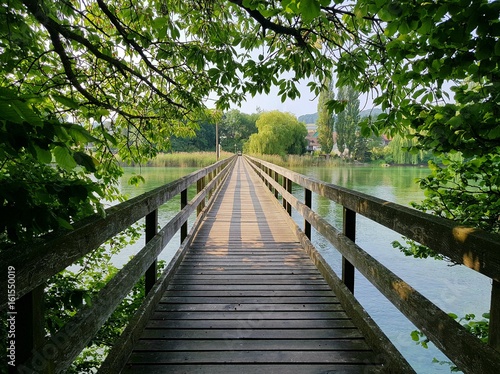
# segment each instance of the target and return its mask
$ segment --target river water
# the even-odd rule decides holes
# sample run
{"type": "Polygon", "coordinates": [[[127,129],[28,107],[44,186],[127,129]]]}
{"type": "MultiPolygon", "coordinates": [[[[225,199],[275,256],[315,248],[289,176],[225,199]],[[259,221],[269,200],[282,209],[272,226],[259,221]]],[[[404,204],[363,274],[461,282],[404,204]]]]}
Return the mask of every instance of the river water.
{"type": "MultiPolygon", "coordinates": [[[[356,239],[357,244],[446,312],[452,312],[460,316],[473,312],[478,317],[489,310],[491,284],[488,278],[462,266],[451,266],[445,262],[431,259],[415,259],[407,257],[392,247],[391,243],[395,240],[402,241],[400,235],[378,224],[371,222],[358,214],[357,218],[356,239]]],[[[407,206],[412,201],[419,201],[424,197],[415,180],[428,174],[427,168],[409,167],[378,167],[353,166],[328,168],[316,167],[294,170],[300,173],[331,183],[372,195],[385,200],[407,206]]],[[[356,272],[355,289],[355,296],[418,373],[449,373],[449,366],[432,363],[433,358],[443,361],[448,361],[446,357],[431,344],[427,350],[415,344],[411,339],[410,334],[415,328],[386,298],[360,274],[356,272]]],[[[191,168],[126,168],[121,184],[122,192],[132,197],[179,178],[195,170],[191,168]],[[139,173],[145,177],[146,183],[137,187],[128,185],[126,181],[134,173],[139,173]]],[[[329,200],[313,195],[313,209],[327,219],[338,228],[342,228],[342,208],[329,200]]],[[[335,271],[340,275],[341,263],[341,256],[330,244],[312,230],[312,241],[335,271]]],[[[177,198],[164,205],[159,212],[159,222],[163,225],[178,212],[181,201],[177,198]]],[[[179,237],[175,236],[162,254],[160,259],[169,260],[179,246],[179,237]]],[[[139,243],[120,254],[117,262],[122,263],[140,247],[139,243]]],[[[303,189],[295,185],[294,194],[303,200],[303,189]]],[[[297,222],[302,226],[303,218],[293,215],[297,222]]],[[[189,200],[196,192],[192,190],[188,192],[189,200]]]]}

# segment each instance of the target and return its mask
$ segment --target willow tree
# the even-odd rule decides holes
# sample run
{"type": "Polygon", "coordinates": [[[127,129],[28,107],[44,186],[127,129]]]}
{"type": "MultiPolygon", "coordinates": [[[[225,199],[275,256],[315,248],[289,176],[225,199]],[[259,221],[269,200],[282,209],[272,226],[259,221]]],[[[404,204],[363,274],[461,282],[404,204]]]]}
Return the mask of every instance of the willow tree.
{"type": "Polygon", "coordinates": [[[391,152],[392,156],[393,162],[397,164],[408,164],[415,165],[420,163],[423,159],[423,150],[409,152],[409,149],[414,148],[417,144],[417,140],[414,138],[410,138],[396,134],[392,139],[388,146],[391,152]]]}
{"type": "Polygon", "coordinates": [[[298,121],[293,114],[276,111],[262,112],[256,122],[258,132],[251,135],[248,142],[245,145],[245,152],[252,153],[278,155],[285,156],[289,154],[303,154],[306,149],[306,142],[305,138],[307,134],[307,130],[304,124],[298,121]]]}

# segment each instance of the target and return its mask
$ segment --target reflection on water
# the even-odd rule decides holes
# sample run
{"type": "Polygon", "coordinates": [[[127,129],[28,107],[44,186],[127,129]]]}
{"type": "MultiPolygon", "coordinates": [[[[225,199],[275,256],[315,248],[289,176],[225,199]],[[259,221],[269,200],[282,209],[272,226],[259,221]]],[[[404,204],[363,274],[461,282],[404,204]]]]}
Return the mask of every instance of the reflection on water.
{"type": "MultiPolygon", "coordinates": [[[[449,266],[444,262],[431,259],[415,259],[407,257],[391,247],[391,241],[401,240],[401,236],[382,226],[358,215],[357,219],[356,242],[379,261],[446,312],[453,312],[460,316],[470,313],[480,316],[489,309],[490,282],[488,278],[462,266],[449,266]]],[[[378,197],[385,200],[407,206],[412,201],[419,201],[424,196],[415,179],[425,177],[429,171],[425,168],[397,167],[345,167],[325,168],[315,167],[295,170],[314,178],[378,197]]],[[[361,275],[356,273],[355,294],[363,306],[399,349],[418,373],[449,373],[449,367],[430,363],[432,359],[447,360],[436,348],[426,350],[418,346],[411,340],[410,332],[416,328],[361,275]]],[[[132,197],[179,178],[195,170],[191,168],[127,168],[121,184],[122,191],[132,197]],[[125,182],[134,173],[141,173],[145,178],[147,183],[138,187],[130,186],[125,182]]],[[[313,209],[338,228],[342,228],[342,207],[326,199],[313,195],[313,209]]],[[[312,231],[313,242],[336,272],[340,275],[341,257],[331,244],[312,231]]],[[[162,226],[179,211],[180,201],[178,197],[161,208],[159,214],[159,221],[162,226]]],[[[160,257],[167,260],[174,254],[179,245],[179,237],[175,236],[160,257]]],[[[143,245],[138,243],[118,261],[123,262],[143,245]]],[[[303,200],[303,190],[295,185],[294,194],[303,200]]],[[[294,214],[297,224],[302,225],[303,219],[294,214]]],[[[191,199],[195,192],[194,189],[188,194],[191,199]]],[[[191,217],[190,224],[195,220],[191,217]]]]}

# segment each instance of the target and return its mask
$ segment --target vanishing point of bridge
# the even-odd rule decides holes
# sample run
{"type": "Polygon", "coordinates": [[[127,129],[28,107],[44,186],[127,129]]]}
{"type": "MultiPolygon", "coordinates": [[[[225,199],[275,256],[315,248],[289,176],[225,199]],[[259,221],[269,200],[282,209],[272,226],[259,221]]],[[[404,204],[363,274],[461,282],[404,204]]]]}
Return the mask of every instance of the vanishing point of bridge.
{"type": "Polygon", "coordinates": [[[145,274],[147,296],[98,371],[102,373],[359,373],[379,372],[412,373],[412,368],[353,297],[354,269],[360,271],[452,360],[466,373],[500,373],[498,321],[500,248],[498,237],[464,228],[419,212],[305,177],[282,168],[247,157],[233,157],[110,209],[106,218],[92,218],[73,230],[38,246],[1,259],[3,265],[17,266],[17,289],[20,297],[16,305],[27,328],[19,343],[18,372],[63,373],[141,276],[145,274]],[[442,252],[450,258],[492,278],[491,327],[489,345],[480,342],[438,308],[355,244],[355,213],[363,215],[442,252]],[[70,324],[53,336],[45,337],[41,327],[44,281],[142,217],[146,218],[146,246],[104,288],[93,303],[82,308],[70,324]],[[329,198],[344,206],[344,226],[340,232],[310,209],[313,192],[329,198]],[[311,225],[343,254],[343,273],[340,280],[310,243],[311,225]],[[160,277],[156,278],[156,258],[178,230],[181,234],[182,245],[160,277]],[[178,215],[158,231],[158,207],[180,193],[181,209],[178,215]],[[292,182],[305,187],[305,202],[299,202],[291,193],[292,182]],[[305,223],[302,231],[289,216],[292,208],[304,216],[305,223]],[[197,195],[188,203],[187,192],[190,185],[197,185],[197,195]],[[187,220],[195,210],[197,218],[188,234],[187,220]]]}

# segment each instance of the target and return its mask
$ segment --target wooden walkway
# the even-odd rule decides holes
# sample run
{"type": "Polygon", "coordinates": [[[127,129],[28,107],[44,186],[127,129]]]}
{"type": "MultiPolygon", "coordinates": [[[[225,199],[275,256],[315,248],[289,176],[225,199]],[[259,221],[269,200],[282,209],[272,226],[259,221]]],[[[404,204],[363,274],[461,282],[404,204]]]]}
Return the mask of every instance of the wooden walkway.
{"type": "Polygon", "coordinates": [[[134,349],[123,372],[130,373],[356,373],[378,372],[382,365],[379,356],[369,347],[362,334],[343,310],[337,298],[310,259],[287,222],[289,218],[283,209],[276,209],[276,202],[243,158],[239,157],[228,182],[214,203],[168,289],[134,349]]]}

